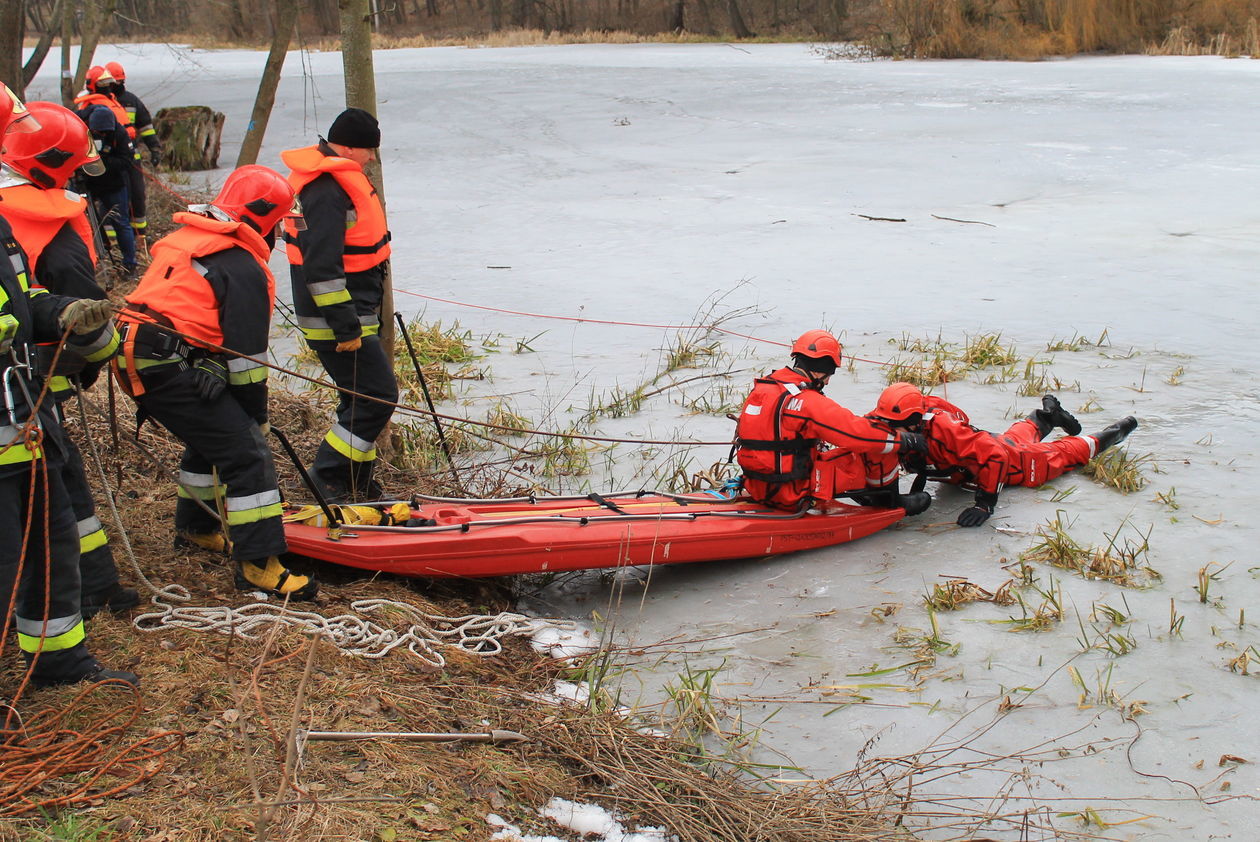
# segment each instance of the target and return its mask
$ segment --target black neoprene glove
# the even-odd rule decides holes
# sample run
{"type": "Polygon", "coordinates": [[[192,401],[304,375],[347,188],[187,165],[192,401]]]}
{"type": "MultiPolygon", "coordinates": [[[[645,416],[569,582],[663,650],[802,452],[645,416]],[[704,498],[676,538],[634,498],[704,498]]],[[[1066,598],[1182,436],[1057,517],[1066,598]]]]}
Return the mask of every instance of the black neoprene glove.
{"type": "Polygon", "coordinates": [[[207,356],[195,365],[191,370],[199,396],[203,401],[210,402],[215,400],[222,395],[227,386],[228,370],[223,360],[217,356],[207,356]]]}
{"type": "Polygon", "coordinates": [[[957,524],[963,527],[975,527],[981,525],[991,516],[997,503],[998,495],[990,492],[978,491],[975,497],[975,504],[961,512],[957,520],[957,524]]]}
{"type": "Polygon", "coordinates": [[[926,439],[922,434],[906,430],[900,432],[898,439],[898,453],[901,457],[912,453],[927,454],[928,451],[926,439]]]}

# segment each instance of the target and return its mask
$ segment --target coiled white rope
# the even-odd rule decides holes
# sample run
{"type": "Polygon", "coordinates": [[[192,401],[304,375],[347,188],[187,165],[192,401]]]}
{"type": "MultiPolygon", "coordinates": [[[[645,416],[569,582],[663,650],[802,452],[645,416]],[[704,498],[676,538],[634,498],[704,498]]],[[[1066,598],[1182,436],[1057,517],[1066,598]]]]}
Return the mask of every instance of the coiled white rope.
{"type": "Polygon", "coordinates": [[[502,639],[508,636],[531,636],[543,628],[576,629],[575,622],[540,619],[506,611],[495,615],[464,615],[456,617],[428,614],[409,604],[381,598],[357,600],[350,604],[353,612],[328,618],[318,613],[262,602],[238,606],[191,606],[162,601],[164,597],[181,603],[189,598],[183,586],[170,585],[151,600],[163,610],[136,615],[132,625],[142,632],[156,632],[172,628],[227,635],[249,640],[259,640],[264,630],[276,626],[296,629],[305,634],[321,636],[346,655],[374,659],[382,658],[402,647],[428,666],[439,669],[447,664],[439,648],[456,647],[467,653],[489,658],[502,652],[502,639]],[[367,615],[383,616],[393,613],[398,617],[399,627],[392,627],[367,619],[367,615]]]}

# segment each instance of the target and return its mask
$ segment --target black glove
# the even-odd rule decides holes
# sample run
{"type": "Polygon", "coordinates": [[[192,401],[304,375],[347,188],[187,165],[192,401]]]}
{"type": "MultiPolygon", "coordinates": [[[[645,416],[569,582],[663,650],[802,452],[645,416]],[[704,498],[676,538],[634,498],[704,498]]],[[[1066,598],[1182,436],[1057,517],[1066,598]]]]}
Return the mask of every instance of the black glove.
{"type": "Polygon", "coordinates": [[[215,400],[222,395],[227,385],[228,371],[226,364],[217,356],[207,356],[195,365],[191,371],[199,396],[203,401],[210,402],[215,400]]]}
{"type": "Polygon", "coordinates": [[[996,493],[978,491],[975,498],[975,505],[961,512],[957,520],[957,524],[963,527],[975,527],[984,523],[993,513],[998,498],[996,493]]]}
{"type": "Polygon", "coordinates": [[[159,167],[161,160],[161,151],[155,148],[150,150],[150,163],[155,170],[159,167]]]}
{"type": "Polygon", "coordinates": [[[899,455],[899,459],[904,472],[910,474],[924,474],[928,469],[927,455],[923,452],[915,450],[904,453],[899,455]]]}
{"type": "Polygon", "coordinates": [[[898,437],[898,452],[899,456],[915,453],[926,455],[928,451],[927,443],[925,437],[919,433],[903,430],[898,437]]]}

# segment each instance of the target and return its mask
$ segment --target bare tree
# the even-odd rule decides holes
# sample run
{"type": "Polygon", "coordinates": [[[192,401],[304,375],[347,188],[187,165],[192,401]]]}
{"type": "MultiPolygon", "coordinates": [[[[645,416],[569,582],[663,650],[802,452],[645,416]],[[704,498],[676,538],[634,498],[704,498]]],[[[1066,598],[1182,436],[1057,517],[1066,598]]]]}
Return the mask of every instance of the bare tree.
{"type": "Polygon", "coordinates": [[[73,82],[73,90],[76,92],[83,88],[87,72],[92,65],[95,50],[99,42],[102,31],[116,7],[116,0],[85,0],[83,17],[81,25],[81,41],[78,62],[73,82]]]}
{"type": "Polygon", "coordinates": [[[40,36],[35,48],[23,67],[23,85],[27,86],[32,82],[48,53],[60,27],[60,18],[65,0],[56,0],[47,19],[44,18],[38,6],[32,6],[28,10],[39,32],[40,36]]]}
{"type": "Polygon", "coordinates": [[[735,36],[741,39],[753,38],[755,34],[747,27],[744,21],[738,5],[738,0],[727,0],[727,6],[730,23],[735,36]]]}
{"type": "Polygon", "coordinates": [[[0,80],[21,96],[25,90],[22,62],[22,53],[25,31],[25,0],[5,0],[0,6],[0,80]]]}
{"type": "MultiPolygon", "coordinates": [[[[369,0],[339,0],[346,107],[358,107],[376,115],[377,101],[371,40],[371,17],[369,0]]],[[[380,337],[388,357],[392,359],[394,338],[393,319],[394,306],[391,276],[386,262],[380,323],[380,337]]],[[[367,168],[367,174],[384,206],[383,174],[379,160],[367,168]]]]}
{"type": "Polygon", "coordinates": [[[275,100],[276,92],[298,14],[298,0],[274,0],[272,9],[273,35],[270,49],[256,97],[249,125],[236,162],[237,167],[256,163],[275,100]]]}

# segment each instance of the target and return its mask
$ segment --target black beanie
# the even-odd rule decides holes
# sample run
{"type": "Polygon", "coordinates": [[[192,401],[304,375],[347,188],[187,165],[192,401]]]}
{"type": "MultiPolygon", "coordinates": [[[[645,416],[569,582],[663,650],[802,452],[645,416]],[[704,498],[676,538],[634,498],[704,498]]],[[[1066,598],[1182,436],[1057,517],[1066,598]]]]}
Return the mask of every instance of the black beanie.
{"type": "Polygon", "coordinates": [[[379,149],[381,137],[378,120],[367,111],[359,108],[347,108],[333,121],[327,136],[328,142],[352,148],[371,149],[379,149]]]}

